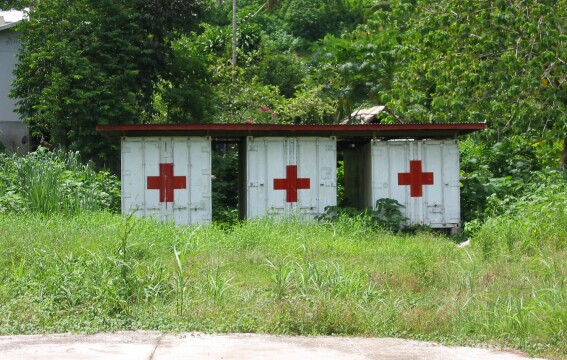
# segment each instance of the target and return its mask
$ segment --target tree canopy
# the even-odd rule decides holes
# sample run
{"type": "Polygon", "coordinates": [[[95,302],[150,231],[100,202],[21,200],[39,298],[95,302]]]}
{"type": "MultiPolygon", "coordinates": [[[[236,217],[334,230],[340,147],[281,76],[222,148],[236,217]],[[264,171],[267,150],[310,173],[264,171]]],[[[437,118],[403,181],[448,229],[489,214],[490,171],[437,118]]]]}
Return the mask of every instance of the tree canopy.
{"type": "Polygon", "coordinates": [[[100,137],[95,130],[96,124],[121,123],[138,123],[150,120],[153,113],[153,95],[158,80],[171,76],[170,65],[172,56],[171,41],[195,24],[196,14],[203,5],[198,1],[159,1],[139,0],[135,1],[87,0],[73,1],[51,0],[34,2],[29,11],[29,18],[20,25],[22,47],[16,72],[17,77],[13,89],[13,96],[18,97],[19,113],[28,122],[32,136],[39,137],[43,136],[66,148],[79,149],[87,156],[105,159],[112,150],[111,145],[100,137]]]}
{"type": "Polygon", "coordinates": [[[81,0],[70,3],[60,0],[30,1],[3,1],[7,4],[32,5],[29,20],[21,25],[23,48],[13,94],[20,99],[20,113],[29,124],[34,135],[50,136],[55,143],[103,156],[108,144],[99,141],[93,127],[100,123],[179,122],[223,122],[320,123],[336,122],[356,109],[370,105],[386,105],[390,112],[381,121],[430,122],[486,121],[491,129],[483,134],[486,141],[496,142],[505,136],[529,133],[535,139],[565,138],[567,131],[567,52],[565,27],[567,0],[517,0],[461,1],[395,0],[385,1],[355,0],[311,1],[239,0],[237,22],[237,68],[232,67],[232,2],[220,0],[186,1],[108,1],[81,0]]]}
{"type": "Polygon", "coordinates": [[[565,27],[567,1],[472,1],[439,1],[434,3],[423,1],[408,9],[416,14],[409,18],[399,45],[396,49],[396,58],[400,59],[399,68],[393,82],[393,88],[387,99],[390,106],[414,121],[444,122],[487,121],[497,135],[549,130],[562,134],[567,133],[567,35],[565,27]]]}
{"type": "MultiPolygon", "coordinates": [[[[563,138],[567,149],[567,35],[566,31],[567,1],[463,1],[445,0],[436,2],[426,1],[390,1],[389,5],[376,11],[367,22],[353,31],[339,36],[327,36],[317,47],[322,78],[335,80],[327,83],[327,89],[341,101],[343,116],[365,101],[385,105],[394,113],[405,122],[488,122],[489,130],[482,135],[490,142],[500,141],[504,136],[529,134],[535,141],[563,138]]],[[[562,157],[567,158],[567,150],[562,157]]]]}

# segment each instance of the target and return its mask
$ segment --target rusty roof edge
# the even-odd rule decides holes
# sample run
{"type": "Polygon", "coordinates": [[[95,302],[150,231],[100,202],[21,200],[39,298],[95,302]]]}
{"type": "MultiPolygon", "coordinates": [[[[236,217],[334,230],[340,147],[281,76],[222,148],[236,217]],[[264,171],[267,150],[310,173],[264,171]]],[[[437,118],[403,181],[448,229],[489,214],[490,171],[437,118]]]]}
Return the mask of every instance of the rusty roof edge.
{"type": "Polygon", "coordinates": [[[446,123],[424,124],[417,123],[393,124],[358,124],[336,125],[292,125],[270,124],[147,124],[125,125],[100,125],[96,126],[96,130],[100,132],[117,131],[166,131],[177,130],[181,131],[186,130],[257,130],[276,129],[286,131],[297,129],[298,130],[339,130],[343,131],[360,130],[367,130],[410,129],[466,129],[476,129],[481,130],[486,128],[486,122],[481,123],[446,123]]]}
{"type": "Polygon", "coordinates": [[[486,129],[486,123],[440,123],[438,124],[385,124],[321,125],[290,125],[268,124],[149,124],[127,125],[97,125],[96,130],[109,137],[128,136],[146,136],[166,134],[174,136],[177,132],[181,136],[190,133],[204,133],[210,136],[219,135],[233,137],[251,136],[255,134],[262,134],[262,136],[277,136],[286,133],[296,133],[311,134],[315,133],[328,134],[339,136],[372,136],[377,133],[387,136],[393,135],[397,137],[405,136],[410,137],[424,137],[426,133],[430,135],[447,136],[447,132],[458,135],[486,129]]]}

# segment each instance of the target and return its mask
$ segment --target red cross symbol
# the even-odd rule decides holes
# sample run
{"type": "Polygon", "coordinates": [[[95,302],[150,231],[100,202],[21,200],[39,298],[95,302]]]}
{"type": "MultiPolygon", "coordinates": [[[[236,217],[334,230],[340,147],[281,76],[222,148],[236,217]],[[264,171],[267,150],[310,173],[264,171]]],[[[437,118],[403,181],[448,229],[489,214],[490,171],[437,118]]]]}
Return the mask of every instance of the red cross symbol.
{"type": "Polygon", "coordinates": [[[310,189],[310,178],[298,178],[297,171],[297,165],[288,165],[286,168],[286,179],[274,179],[274,190],[286,190],[286,202],[297,202],[297,189],[310,189]]]}
{"type": "Polygon", "coordinates": [[[159,163],[160,171],[159,176],[147,176],[147,188],[153,190],[160,190],[160,202],[174,202],[174,189],[186,189],[186,176],[174,176],[173,167],[173,163],[159,163]]]}
{"type": "Polygon", "coordinates": [[[434,185],[434,176],[433,172],[422,172],[422,161],[418,160],[411,160],[410,163],[410,173],[398,173],[398,185],[410,185],[410,197],[423,197],[423,185],[434,185]]]}

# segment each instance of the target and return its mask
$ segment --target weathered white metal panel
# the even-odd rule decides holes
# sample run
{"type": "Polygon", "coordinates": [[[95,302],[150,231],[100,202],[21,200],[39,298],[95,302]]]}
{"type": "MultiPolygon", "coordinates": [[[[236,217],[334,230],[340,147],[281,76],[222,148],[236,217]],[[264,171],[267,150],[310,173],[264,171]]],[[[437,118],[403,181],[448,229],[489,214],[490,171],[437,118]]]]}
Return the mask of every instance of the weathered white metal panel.
{"type": "Polygon", "coordinates": [[[211,140],[207,137],[123,137],[122,141],[122,213],[133,213],[137,216],[152,216],[163,221],[171,221],[177,224],[211,223],[212,217],[211,192],[211,140]]]}
{"type": "Polygon", "coordinates": [[[246,145],[246,214],[248,218],[267,215],[278,216],[296,214],[306,219],[312,219],[319,214],[323,213],[326,206],[336,205],[336,139],[332,137],[303,137],[299,138],[281,137],[248,137],[246,145]]]}
{"type": "Polygon", "coordinates": [[[375,206],[377,200],[383,198],[393,198],[406,207],[401,211],[409,220],[407,225],[427,225],[433,228],[452,228],[460,226],[460,202],[459,157],[458,144],[456,140],[425,140],[421,141],[371,141],[372,190],[371,203],[366,206],[375,206]]]}

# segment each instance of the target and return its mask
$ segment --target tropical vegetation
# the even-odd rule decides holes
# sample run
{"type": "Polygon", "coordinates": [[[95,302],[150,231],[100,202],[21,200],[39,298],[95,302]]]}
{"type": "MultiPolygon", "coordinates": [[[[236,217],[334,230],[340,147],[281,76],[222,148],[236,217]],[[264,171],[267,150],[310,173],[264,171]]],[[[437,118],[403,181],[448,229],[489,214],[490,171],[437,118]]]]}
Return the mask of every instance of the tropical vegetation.
{"type": "Polygon", "coordinates": [[[12,92],[35,140],[44,139],[59,149],[51,152],[41,147],[23,158],[4,152],[0,157],[0,334],[137,329],[188,331],[394,336],[470,345],[482,343],[524,350],[535,356],[566,357],[567,297],[567,174],[567,69],[566,0],[515,0],[464,1],[389,0],[238,0],[235,33],[232,24],[233,3],[225,0],[182,1],[0,0],[0,9],[29,7],[29,18],[17,27],[23,44],[12,92]],[[236,152],[214,154],[213,198],[215,225],[185,228],[119,215],[120,183],[109,169],[116,169],[118,145],[95,132],[96,124],[178,123],[195,122],[308,124],[336,123],[358,109],[383,104],[388,109],[375,120],[388,123],[487,122],[488,130],[460,139],[463,234],[451,237],[425,229],[399,230],[399,215],[336,208],[315,223],[266,219],[237,222],[234,177],[236,152]],[[469,239],[468,247],[456,246],[469,239]]]}
{"type": "Polygon", "coordinates": [[[564,142],[563,156],[567,158],[567,90],[566,1],[508,1],[344,0],[322,1],[290,0],[237,0],[236,33],[232,25],[233,3],[225,0],[159,1],[111,1],[77,0],[71,5],[66,1],[0,1],[0,8],[29,6],[29,18],[18,27],[23,45],[12,94],[19,99],[19,111],[34,135],[66,149],[79,150],[86,157],[100,164],[115,158],[117,148],[94,131],[95,124],[174,122],[242,122],[249,120],[259,123],[332,123],[347,116],[354,110],[371,105],[385,105],[388,110],[379,120],[383,122],[487,122],[489,129],[476,139],[490,146],[512,136],[529,136],[530,145],[564,142]]]}

